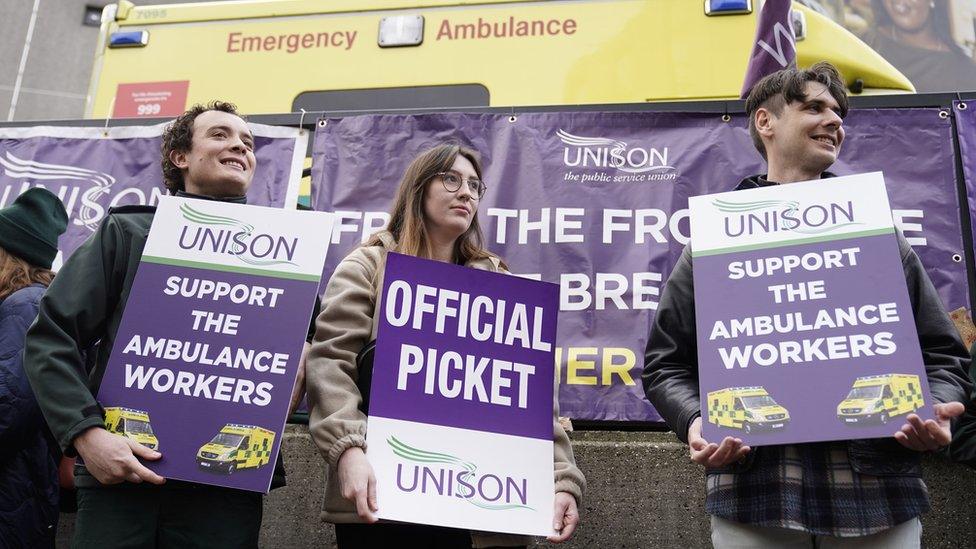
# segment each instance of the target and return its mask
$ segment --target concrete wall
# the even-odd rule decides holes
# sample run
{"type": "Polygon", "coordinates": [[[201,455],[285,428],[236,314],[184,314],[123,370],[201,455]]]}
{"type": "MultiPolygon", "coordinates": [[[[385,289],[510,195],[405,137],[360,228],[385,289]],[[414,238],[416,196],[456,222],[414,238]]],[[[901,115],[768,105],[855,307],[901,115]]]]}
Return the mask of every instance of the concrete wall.
{"type": "MultiPolygon", "coordinates": [[[[633,548],[644,547],[678,547],[685,549],[710,547],[707,516],[703,512],[704,486],[702,470],[689,461],[686,448],[670,433],[574,432],[572,437],[578,463],[587,476],[589,487],[581,510],[582,524],[573,540],[561,547],[576,548],[603,547],[633,548]]],[[[274,491],[266,498],[261,546],[269,548],[334,547],[334,528],[318,521],[326,468],[303,426],[290,426],[284,440],[285,464],[288,474],[288,486],[274,491]]],[[[925,480],[929,487],[934,510],[923,518],[923,544],[930,549],[972,547],[976,542],[973,499],[976,494],[976,471],[929,455],[925,461],[925,480]]],[[[65,546],[74,518],[63,514],[58,546],[65,546]]]]}
{"type": "MultiPolygon", "coordinates": [[[[13,120],[82,119],[99,29],[82,24],[86,6],[103,6],[114,2],[107,0],[39,0],[36,22],[32,36],[13,120]]],[[[0,0],[0,66],[0,120],[7,121],[35,0],[0,0]]],[[[182,3],[188,0],[135,0],[136,5],[149,5],[182,3]]]]}

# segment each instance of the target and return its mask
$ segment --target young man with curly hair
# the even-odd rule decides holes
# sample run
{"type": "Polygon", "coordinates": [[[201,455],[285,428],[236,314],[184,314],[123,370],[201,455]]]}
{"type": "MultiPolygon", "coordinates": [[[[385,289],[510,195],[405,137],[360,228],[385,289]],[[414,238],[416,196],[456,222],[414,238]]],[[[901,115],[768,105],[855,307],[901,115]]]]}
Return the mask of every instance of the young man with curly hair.
{"type": "MultiPolygon", "coordinates": [[[[153,206],[126,206],[112,209],[95,234],[67,260],[41,302],[37,319],[27,334],[24,362],[33,389],[53,435],[67,455],[77,454],[83,462],[74,470],[79,503],[73,547],[256,547],[262,518],[262,497],[258,493],[165,480],[140,462],[159,460],[163,455],[105,429],[103,411],[96,398],[155,212],[153,206]],[[92,369],[86,371],[85,352],[95,352],[92,369]]],[[[193,107],[170,124],[163,135],[162,167],[167,189],[176,196],[243,204],[256,167],[253,134],[232,103],[214,102],[193,107]]],[[[276,467],[276,482],[281,485],[284,472],[276,467]]]]}

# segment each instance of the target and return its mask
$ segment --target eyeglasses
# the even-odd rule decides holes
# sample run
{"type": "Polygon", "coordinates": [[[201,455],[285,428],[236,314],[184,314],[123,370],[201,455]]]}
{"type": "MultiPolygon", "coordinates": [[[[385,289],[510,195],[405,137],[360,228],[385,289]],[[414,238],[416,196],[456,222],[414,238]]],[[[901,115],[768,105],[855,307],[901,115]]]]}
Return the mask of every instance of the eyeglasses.
{"type": "Polygon", "coordinates": [[[474,177],[464,180],[461,175],[453,171],[435,173],[433,177],[438,177],[441,181],[445,189],[449,192],[457,192],[460,188],[462,183],[466,183],[470,192],[480,200],[485,194],[487,187],[480,179],[474,177]]]}

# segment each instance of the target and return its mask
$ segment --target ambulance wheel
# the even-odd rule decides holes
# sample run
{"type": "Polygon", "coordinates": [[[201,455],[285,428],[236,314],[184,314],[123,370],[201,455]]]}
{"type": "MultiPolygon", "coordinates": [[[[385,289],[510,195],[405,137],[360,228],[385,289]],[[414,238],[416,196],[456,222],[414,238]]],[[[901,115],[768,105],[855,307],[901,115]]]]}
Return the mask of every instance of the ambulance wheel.
{"type": "Polygon", "coordinates": [[[236,464],[232,464],[230,465],[229,465],[227,473],[228,475],[232,475],[236,470],[236,464]]]}
{"type": "Polygon", "coordinates": [[[881,424],[887,424],[889,420],[888,414],[886,412],[882,412],[879,417],[881,424]]]}
{"type": "Polygon", "coordinates": [[[743,429],[744,427],[744,432],[747,434],[751,434],[753,429],[751,424],[747,422],[744,422],[743,429]]]}

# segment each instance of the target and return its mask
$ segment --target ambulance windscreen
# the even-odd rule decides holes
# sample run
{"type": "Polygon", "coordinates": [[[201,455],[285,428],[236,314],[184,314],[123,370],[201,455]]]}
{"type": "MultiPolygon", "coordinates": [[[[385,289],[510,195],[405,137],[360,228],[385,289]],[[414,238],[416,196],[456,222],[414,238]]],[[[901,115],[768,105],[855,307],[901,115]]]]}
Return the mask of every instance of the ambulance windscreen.
{"type": "Polygon", "coordinates": [[[882,388],[879,384],[875,386],[857,387],[852,389],[847,396],[847,399],[872,399],[877,398],[880,396],[882,388]]]}
{"type": "Polygon", "coordinates": [[[742,397],[743,405],[748,409],[752,409],[770,406],[776,406],[777,404],[773,398],[767,395],[759,396],[742,397]]]}
{"type": "Polygon", "coordinates": [[[212,444],[222,445],[228,447],[237,447],[243,439],[243,435],[238,435],[223,433],[219,433],[209,442],[212,444]]]}
{"type": "Polygon", "coordinates": [[[131,419],[127,419],[125,429],[128,434],[143,434],[152,435],[153,431],[150,424],[148,422],[131,419]]]}

